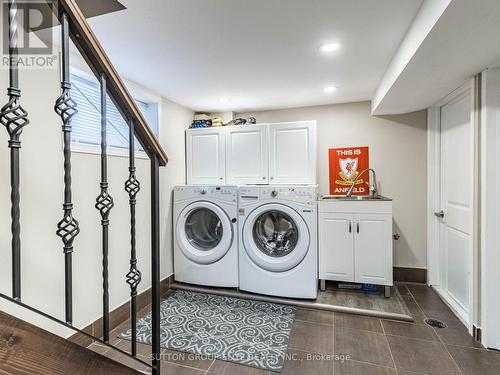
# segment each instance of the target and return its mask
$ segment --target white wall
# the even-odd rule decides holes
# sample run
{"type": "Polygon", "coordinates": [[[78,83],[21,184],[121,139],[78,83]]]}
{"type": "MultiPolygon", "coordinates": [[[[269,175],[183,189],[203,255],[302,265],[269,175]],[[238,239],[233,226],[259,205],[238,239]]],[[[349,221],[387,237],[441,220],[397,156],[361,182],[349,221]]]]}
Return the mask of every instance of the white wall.
{"type": "MultiPolygon", "coordinates": [[[[22,265],[22,301],[64,320],[64,259],[61,239],[55,234],[57,222],[62,218],[63,186],[63,170],[61,124],[60,118],[53,111],[54,102],[59,95],[59,72],[54,70],[21,71],[22,105],[29,113],[31,124],[26,127],[21,137],[21,211],[22,265]]],[[[96,154],[72,153],[74,217],[80,222],[81,233],[74,242],[74,322],[76,326],[83,326],[93,321],[101,315],[102,297],[101,237],[100,216],[94,206],[96,197],[99,193],[100,169],[100,156],[96,154]]],[[[191,123],[193,112],[161,97],[160,140],[169,157],[169,165],[160,169],[161,209],[161,275],[163,279],[173,273],[171,242],[171,211],[170,206],[172,187],[185,182],[184,157],[184,131],[191,123]]],[[[124,279],[129,267],[130,235],[128,194],[124,191],[124,182],[128,176],[128,157],[110,156],[108,160],[108,178],[115,205],[110,215],[110,250],[109,261],[110,303],[111,308],[117,307],[128,300],[130,291],[124,279]]],[[[7,146],[7,133],[2,126],[0,133],[0,247],[1,254],[0,271],[0,292],[11,295],[11,287],[9,152],[7,146]]],[[[142,186],[137,201],[137,244],[139,264],[144,279],[139,288],[143,290],[150,286],[150,175],[149,160],[137,159],[137,174],[142,186]]],[[[0,73],[0,95],[2,105],[6,102],[7,72],[3,69],[0,73]]],[[[6,303],[0,299],[0,310],[11,311],[6,303]]]]}
{"type": "Polygon", "coordinates": [[[177,185],[181,185],[185,184],[185,131],[191,123],[193,118],[193,112],[164,98],[162,101],[163,121],[162,119],[163,129],[160,138],[162,144],[167,153],[169,160],[167,167],[163,168],[161,172],[161,218],[162,272],[163,277],[173,274],[173,251],[172,247],[173,243],[172,226],[172,188],[177,185]]]}
{"type": "Polygon", "coordinates": [[[329,194],[328,149],[336,147],[363,146],[370,146],[370,166],[376,170],[380,193],[394,199],[394,232],[401,235],[400,241],[394,241],[394,266],[422,268],[426,268],[426,228],[427,140],[426,136],[427,128],[426,111],[394,116],[374,117],[370,114],[371,108],[369,102],[321,106],[238,114],[234,117],[256,116],[258,123],[307,120],[317,120],[318,158],[317,176],[321,194],[329,194]]]}

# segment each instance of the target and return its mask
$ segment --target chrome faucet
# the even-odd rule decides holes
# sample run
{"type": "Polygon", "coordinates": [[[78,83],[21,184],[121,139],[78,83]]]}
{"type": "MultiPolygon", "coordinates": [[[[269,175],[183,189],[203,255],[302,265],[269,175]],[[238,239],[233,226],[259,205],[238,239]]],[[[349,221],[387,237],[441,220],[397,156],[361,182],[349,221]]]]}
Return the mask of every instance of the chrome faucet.
{"type": "Polygon", "coordinates": [[[346,197],[351,197],[355,187],[356,183],[361,177],[364,173],[368,172],[368,174],[371,170],[373,179],[372,183],[368,182],[369,188],[369,194],[373,197],[377,197],[378,195],[377,187],[376,174],[374,170],[370,168],[367,168],[360,173],[353,182],[351,186],[346,195],[346,197]]]}

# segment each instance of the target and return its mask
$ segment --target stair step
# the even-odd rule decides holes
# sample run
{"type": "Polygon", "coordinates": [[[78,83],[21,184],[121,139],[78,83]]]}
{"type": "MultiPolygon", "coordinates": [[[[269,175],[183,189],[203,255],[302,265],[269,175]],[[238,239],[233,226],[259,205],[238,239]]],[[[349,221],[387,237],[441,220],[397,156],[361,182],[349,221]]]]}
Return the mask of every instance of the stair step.
{"type": "Polygon", "coordinates": [[[12,316],[0,311],[0,373],[4,374],[57,375],[73,375],[78,374],[101,375],[137,375],[141,373],[90,350],[12,316]]]}

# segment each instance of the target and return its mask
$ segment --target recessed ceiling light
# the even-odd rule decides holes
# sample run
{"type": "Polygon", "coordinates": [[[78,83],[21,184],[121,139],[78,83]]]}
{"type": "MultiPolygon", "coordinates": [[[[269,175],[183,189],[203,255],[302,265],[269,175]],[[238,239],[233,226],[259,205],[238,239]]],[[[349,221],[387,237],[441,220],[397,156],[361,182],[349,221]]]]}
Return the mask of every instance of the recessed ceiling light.
{"type": "Polygon", "coordinates": [[[333,86],[327,86],[329,87],[325,87],[324,90],[325,93],[332,93],[336,91],[337,89],[337,87],[333,86]]]}
{"type": "Polygon", "coordinates": [[[219,102],[222,104],[225,104],[229,103],[229,99],[225,98],[221,98],[220,100],[219,98],[219,102]]]}
{"type": "Polygon", "coordinates": [[[326,43],[328,44],[323,44],[320,48],[321,51],[325,53],[327,53],[335,51],[339,49],[340,48],[340,44],[338,43],[326,43]]]}

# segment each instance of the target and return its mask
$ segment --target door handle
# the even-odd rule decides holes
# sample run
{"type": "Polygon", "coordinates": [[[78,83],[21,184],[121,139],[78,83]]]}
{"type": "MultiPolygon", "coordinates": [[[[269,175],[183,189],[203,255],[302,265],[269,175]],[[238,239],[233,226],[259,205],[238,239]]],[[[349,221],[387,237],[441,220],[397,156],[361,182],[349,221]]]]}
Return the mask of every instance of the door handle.
{"type": "Polygon", "coordinates": [[[349,221],[349,233],[352,233],[352,223],[353,222],[349,221]]]}
{"type": "Polygon", "coordinates": [[[356,228],[358,235],[360,232],[360,226],[358,221],[356,224],[357,230],[356,228]]]}
{"type": "Polygon", "coordinates": [[[434,215],[439,218],[444,218],[445,214],[443,210],[442,210],[438,212],[435,212],[434,215]]]}

